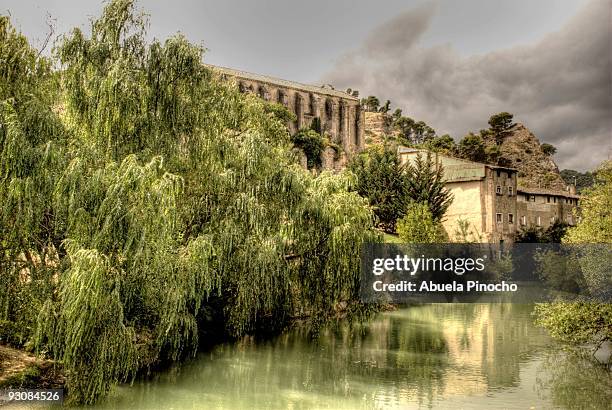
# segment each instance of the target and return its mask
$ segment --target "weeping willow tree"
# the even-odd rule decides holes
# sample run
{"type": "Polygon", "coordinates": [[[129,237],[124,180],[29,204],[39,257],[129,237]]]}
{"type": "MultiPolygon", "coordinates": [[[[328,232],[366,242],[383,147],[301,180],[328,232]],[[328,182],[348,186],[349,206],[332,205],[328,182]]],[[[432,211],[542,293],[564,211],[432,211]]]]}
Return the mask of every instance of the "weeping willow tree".
{"type": "Polygon", "coordinates": [[[53,186],[57,180],[57,171],[63,164],[65,142],[63,126],[51,108],[57,96],[57,76],[51,71],[51,62],[45,58],[40,58],[37,51],[30,47],[25,37],[15,31],[6,16],[0,16],[0,339],[18,345],[24,344],[35,326],[37,313],[41,308],[43,300],[50,296],[53,288],[51,279],[56,269],[50,269],[44,261],[56,260],[56,246],[62,241],[55,228],[56,219],[52,207],[53,186]]]}
{"type": "MultiPolygon", "coordinates": [[[[313,176],[294,162],[287,128],[261,100],[240,94],[236,87],[201,65],[202,50],[179,35],[162,42],[145,42],[146,20],[130,0],[109,2],[100,18],[93,20],[89,37],[77,28],[63,39],[56,51],[60,72],[53,73],[47,60],[41,59],[5,22],[3,27],[27,53],[5,52],[20,59],[17,71],[31,77],[28,90],[9,90],[6,99],[20,103],[3,102],[2,121],[2,187],[2,273],[11,272],[11,282],[3,280],[2,307],[43,270],[46,291],[33,296],[32,317],[38,317],[35,338],[38,347],[62,363],[67,373],[69,394],[75,402],[92,403],[105,394],[113,383],[130,380],[139,369],[162,359],[176,360],[197,350],[212,316],[220,318],[226,331],[235,336],[282,324],[299,311],[325,318],[339,302],[356,300],[359,288],[359,250],[363,242],[375,240],[368,203],[354,192],[352,174],[313,176]],[[22,106],[30,101],[40,112],[32,119],[34,111],[22,106]],[[38,96],[41,89],[57,90],[38,96]]],[[[20,320],[9,305],[7,320],[20,320]]],[[[2,79],[16,74],[8,67],[2,79]]]]}

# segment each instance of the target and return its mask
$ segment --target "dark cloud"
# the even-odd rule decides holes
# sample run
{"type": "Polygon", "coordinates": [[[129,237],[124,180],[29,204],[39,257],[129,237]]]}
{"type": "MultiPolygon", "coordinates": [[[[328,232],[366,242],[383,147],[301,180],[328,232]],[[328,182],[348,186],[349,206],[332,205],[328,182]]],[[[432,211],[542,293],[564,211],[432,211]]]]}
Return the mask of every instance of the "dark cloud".
{"type": "MultiPolygon", "coordinates": [[[[560,30],[549,34],[536,43],[473,56],[461,56],[449,44],[427,47],[419,46],[419,39],[429,26],[435,9],[426,5],[401,15],[374,30],[360,48],[341,57],[324,81],[340,88],[349,87],[360,90],[363,95],[376,95],[404,109],[405,114],[425,121],[442,133],[448,132],[457,138],[472,130],[485,129],[489,115],[502,111],[510,111],[542,140],[558,147],[556,159],[561,168],[591,169],[609,156],[612,149],[612,75],[611,18],[612,0],[596,0],[589,3],[560,30]]],[[[516,20],[516,30],[521,30],[521,22],[516,20]]]]}

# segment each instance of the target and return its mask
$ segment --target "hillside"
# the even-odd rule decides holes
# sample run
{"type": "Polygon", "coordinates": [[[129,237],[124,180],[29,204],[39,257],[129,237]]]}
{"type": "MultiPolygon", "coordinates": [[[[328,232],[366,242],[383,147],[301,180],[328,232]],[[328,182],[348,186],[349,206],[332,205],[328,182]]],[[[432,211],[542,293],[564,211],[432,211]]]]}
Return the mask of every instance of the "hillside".
{"type": "MultiPolygon", "coordinates": [[[[495,164],[518,169],[519,186],[533,188],[542,188],[558,190],[565,190],[567,185],[560,175],[558,167],[551,156],[547,155],[543,152],[541,144],[537,137],[526,127],[518,122],[506,131],[498,146],[499,154],[495,164]]],[[[392,124],[392,117],[388,114],[377,112],[365,112],[365,127],[364,131],[366,146],[388,143],[396,144],[400,133],[392,124]]],[[[486,147],[497,144],[493,134],[485,135],[483,142],[486,147]]],[[[460,157],[459,150],[456,146],[446,153],[460,157]]],[[[420,145],[426,148],[432,148],[425,143],[420,145]]]]}
{"type": "MultiPolygon", "coordinates": [[[[498,164],[518,169],[519,186],[534,188],[545,188],[559,190],[566,190],[566,184],[561,177],[557,166],[552,157],[547,155],[542,151],[541,144],[537,137],[526,127],[520,123],[516,123],[508,132],[499,146],[500,154],[498,164]]],[[[495,142],[489,139],[486,144],[494,144],[495,142]]]]}

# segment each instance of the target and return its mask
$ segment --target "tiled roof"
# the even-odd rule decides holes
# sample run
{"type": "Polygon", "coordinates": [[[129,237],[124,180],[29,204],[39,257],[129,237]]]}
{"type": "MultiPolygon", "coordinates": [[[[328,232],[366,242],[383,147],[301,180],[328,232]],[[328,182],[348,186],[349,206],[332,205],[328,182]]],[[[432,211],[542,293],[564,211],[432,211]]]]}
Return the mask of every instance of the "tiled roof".
{"type": "Polygon", "coordinates": [[[259,82],[287,88],[296,89],[310,93],[322,94],[355,101],[359,102],[359,99],[342,91],[333,89],[327,87],[311,85],[285,80],[263,75],[251,73],[230,68],[205,64],[205,66],[217,72],[235,77],[259,82]]]}
{"type": "Polygon", "coordinates": [[[580,195],[572,194],[566,191],[554,190],[548,189],[538,188],[518,187],[517,190],[519,193],[523,193],[535,195],[540,195],[559,196],[563,197],[570,198],[580,199],[580,195]]]}

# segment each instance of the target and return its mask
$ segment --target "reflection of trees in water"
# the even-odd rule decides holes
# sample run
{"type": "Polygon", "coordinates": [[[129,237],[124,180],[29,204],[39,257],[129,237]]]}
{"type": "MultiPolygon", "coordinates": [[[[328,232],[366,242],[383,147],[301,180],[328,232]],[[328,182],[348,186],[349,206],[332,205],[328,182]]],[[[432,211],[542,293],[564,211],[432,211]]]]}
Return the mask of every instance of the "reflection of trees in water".
{"type": "MultiPolygon", "coordinates": [[[[537,396],[532,387],[536,377],[535,370],[545,352],[551,350],[550,341],[543,330],[532,325],[531,306],[504,304],[442,304],[419,306],[381,314],[368,323],[350,325],[343,323],[322,329],[314,335],[307,327],[296,328],[268,341],[256,341],[252,338],[243,338],[239,342],[220,346],[174,373],[168,372],[160,376],[159,384],[131,392],[119,408],[139,407],[127,404],[151,402],[152,393],[160,401],[168,401],[175,397],[178,385],[181,392],[204,392],[218,404],[210,407],[285,408],[343,407],[350,408],[396,407],[404,405],[441,406],[469,397],[481,406],[509,398],[532,406],[533,398],[525,398],[507,387],[518,386],[537,396]]],[[[544,400],[546,395],[558,406],[572,408],[605,408],[610,399],[610,376],[580,361],[563,357],[550,357],[539,371],[538,393],[544,400]]]]}
{"type": "Polygon", "coordinates": [[[554,405],[569,409],[608,409],[612,407],[612,375],[605,367],[578,353],[571,351],[559,351],[548,354],[538,370],[537,390],[540,395],[548,397],[554,405]]]}

